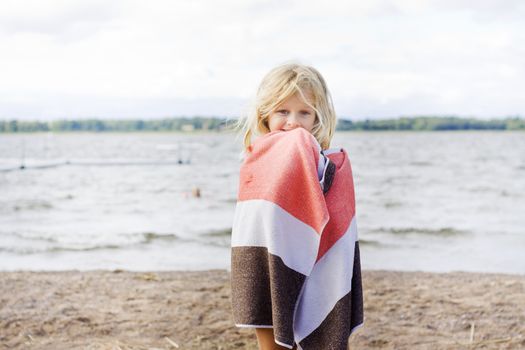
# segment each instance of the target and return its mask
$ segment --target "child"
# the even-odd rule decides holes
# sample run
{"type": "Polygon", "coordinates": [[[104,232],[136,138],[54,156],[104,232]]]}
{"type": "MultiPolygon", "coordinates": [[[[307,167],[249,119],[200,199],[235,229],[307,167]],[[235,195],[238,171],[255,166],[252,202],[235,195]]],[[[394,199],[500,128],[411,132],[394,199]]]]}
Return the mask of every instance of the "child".
{"type": "Polygon", "coordinates": [[[323,78],[316,69],[297,64],[284,64],[273,69],[265,76],[258,89],[255,104],[246,119],[240,119],[238,127],[244,130],[244,144],[247,150],[251,144],[251,136],[255,134],[265,134],[272,131],[269,124],[270,119],[279,120],[282,115],[277,113],[277,107],[287,98],[295,95],[295,101],[306,104],[307,110],[314,111],[314,124],[309,132],[313,134],[324,149],[328,149],[336,126],[336,118],[329,91],[323,78]],[[305,98],[305,92],[309,93],[309,99],[305,98]]]}
{"type": "Polygon", "coordinates": [[[353,182],[350,164],[346,152],[339,148],[328,149],[336,127],[336,118],[330,94],[322,75],[315,68],[290,62],[274,68],[264,77],[258,89],[254,107],[250,114],[237,125],[244,131],[245,158],[241,169],[239,191],[232,232],[232,259],[231,274],[233,318],[237,327],[255,328],[260,349],[347,349],[349,335],[363,323],[362,295],[359,250],[355,218],[355,204],[353,182]],[[253,143],[252,136],[260,136],[253,143]]]}

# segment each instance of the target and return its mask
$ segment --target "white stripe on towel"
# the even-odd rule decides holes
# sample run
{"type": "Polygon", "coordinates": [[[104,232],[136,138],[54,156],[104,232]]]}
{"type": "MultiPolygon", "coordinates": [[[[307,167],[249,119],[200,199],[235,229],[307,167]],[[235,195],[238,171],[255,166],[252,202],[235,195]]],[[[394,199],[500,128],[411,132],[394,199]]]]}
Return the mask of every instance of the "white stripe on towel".
{"type": "Polygon", "coordinates": [[[238,202],[236,206],[232,231],[231,246],[253,246],[266,247],[270,253],[279,256],[288,267],[305,275],[309,275],[317,258],[320,236],[313,228],[298,219],[276,204],[266,200],[257,199],[238,202]]]}
{"type": "Polygon", "coordinates": [[[310,275],[306,278],[296,309],[294,319],[294,328],[295,342],[298,343],[316,329],[322,322],[341,298],[351,291],[355,246],[357,239],[357,230],[356,219],[355,214],[350,225],[345,233],[323,256],[315,265],[310,275]],[[321,286],[330,286],[330,288],[324,288],[321,286]]]}

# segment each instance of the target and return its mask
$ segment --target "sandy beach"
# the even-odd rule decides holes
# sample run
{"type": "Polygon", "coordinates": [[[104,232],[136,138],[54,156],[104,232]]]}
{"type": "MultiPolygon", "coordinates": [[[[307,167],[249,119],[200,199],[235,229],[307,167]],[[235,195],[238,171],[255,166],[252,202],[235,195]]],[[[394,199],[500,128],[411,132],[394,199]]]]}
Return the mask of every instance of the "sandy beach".
{"type": "MultiPolygon", "coordinates": [[[[116,270],[112,271],[16,272],[0,272],[0,349],[7,349],[241,349],[257,349],[255,337],[252,330],[235,328],[232,323],[230,301],[229,272],[222,270],[214,270],[193,272],[133,272],[116,270]]],[[[350,345],[351,349],[525,349],[525,276],[497,274],[363,271],[365,298],[365,325],[351,336],[350,345]]]]}

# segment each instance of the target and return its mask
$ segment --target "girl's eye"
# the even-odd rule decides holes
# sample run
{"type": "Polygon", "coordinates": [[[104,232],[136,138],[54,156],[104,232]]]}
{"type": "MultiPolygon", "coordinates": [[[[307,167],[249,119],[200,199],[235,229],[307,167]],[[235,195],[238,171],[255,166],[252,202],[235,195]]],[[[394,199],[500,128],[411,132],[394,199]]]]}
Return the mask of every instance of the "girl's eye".
{"type": "Polygon", "coordinates": [[[285,110],[278,110],[277,113],[280,114],[287,114],[287,111],[285,110]]]}
{"type": "Polygon", "coordinates": [[[310,112],[306,111],[303,111],[302,114],[305,115],[310,115],[310,112]]]}

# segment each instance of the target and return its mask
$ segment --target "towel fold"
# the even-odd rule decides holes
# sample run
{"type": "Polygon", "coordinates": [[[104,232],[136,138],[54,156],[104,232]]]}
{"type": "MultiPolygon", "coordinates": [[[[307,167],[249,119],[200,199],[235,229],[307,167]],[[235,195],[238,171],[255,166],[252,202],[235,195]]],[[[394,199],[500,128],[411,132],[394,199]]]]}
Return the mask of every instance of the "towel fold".
{"type": "Polygon", "coordinates": [[[363,303],[359,248],[355,212],[355,196],[351,166],[345,149],[333,149],[322,151],[316,139],[306,130],[299,128],[290,131],[275,131],[260,137],[246,156],[241,167],[239,189],[232,232],[231,272],[233,322],[239,327],[270,327],[274,329],[275,342],[290,349],[295,345],[300,349],[347,349],[349,335],[363,323],[363,303]]]}

